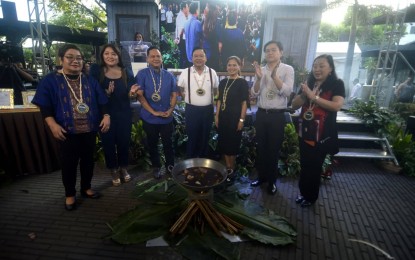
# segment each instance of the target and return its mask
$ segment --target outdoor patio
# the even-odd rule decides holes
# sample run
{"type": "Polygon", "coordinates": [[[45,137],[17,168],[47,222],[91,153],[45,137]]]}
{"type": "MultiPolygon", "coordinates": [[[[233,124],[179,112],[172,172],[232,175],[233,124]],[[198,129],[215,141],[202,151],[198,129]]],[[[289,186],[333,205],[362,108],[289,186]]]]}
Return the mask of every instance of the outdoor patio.
{"type": "MultiPolygon", "coordinates": [[[[331,181],[327,181],[322,184],[319,201],[311,208],[301,208],[294,201],[298,191],[296,178],[280,178],[278,182],[278,193],[274,196],[267,195],[266,186],[255,188],[250,198],[286,218],[296,227],[298,235],[296,244],[284,247],[273,247],[254,242],[244,242],[239,244],[242,259],[391,259],[369,245],[349,240],[354,239],[372,243],[382,249],[394,259],[414,259],[415,253],[415,188],[415,179],[381,169],[373,161],[362,159],[339,159],[339,165],[334,166],[334,173],[331,181]]],[[[132,168],[130,172],[134,178],[131,182],[118,187],[112,187],[110,177],[99,164],[94,177],[93,187],[102,193],[103,197],[97,201],[81,199],[79,209],[70,213],[63,208],[64,198],[60,172],[22,177],[10,184],[0,189],[0,259],[166,259],[183,259],[170,247],[148,247],[144,244],[130,245],[120,245],[102,238],[110,232],[106,222],[113,220],[120,214],[135,206],[137,202],[131,196],[135,183],[151,177],[151,173],[144,173],[138,169],[132,168]]]]}

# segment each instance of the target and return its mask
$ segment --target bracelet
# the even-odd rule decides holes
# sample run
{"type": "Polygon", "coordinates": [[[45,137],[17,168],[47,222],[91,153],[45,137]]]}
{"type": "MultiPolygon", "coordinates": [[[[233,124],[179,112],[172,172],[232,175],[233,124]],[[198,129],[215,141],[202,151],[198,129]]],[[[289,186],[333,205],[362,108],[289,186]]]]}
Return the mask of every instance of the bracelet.
{"type": "Polygon", "coordinates": [[[240,117],[239,122],[243,122],[242,123],[245,121],[243,120],[245,119],[241,118],[240,117]]]}
{"type": "Polygon", "coordinates": [[[315,102],[320,98],[317,94],[313,101],[315,102]]]}

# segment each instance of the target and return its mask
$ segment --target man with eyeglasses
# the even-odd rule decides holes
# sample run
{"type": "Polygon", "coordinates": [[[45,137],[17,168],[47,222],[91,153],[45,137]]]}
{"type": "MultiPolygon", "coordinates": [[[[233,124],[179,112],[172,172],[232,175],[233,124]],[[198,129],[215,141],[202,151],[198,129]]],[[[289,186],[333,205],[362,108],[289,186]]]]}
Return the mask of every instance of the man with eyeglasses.
{"type": "Polygon", "coordinates": [[[218,92],[218,87],[219,83],[217,75],[215,71],[205,65],[207,60],[205,51],[200,47],[196,47],[193,51],[192,56],[193,66],[182,71],[178,81],[178,86],[180,87],[182,95],[186,103],[185,111],[186,129],[186,133],[188,137],[187,148],[186,154],[187,158],[207,158],[209,154],[209,135],[211,130],[214,117],[214,98],[218,92]]]}
{"type": "Polygon", "coordinates": [[[294,75],[294,69],[290,66],[281,62],[281,58],[283,54],[283,47],[281,43],[277,41],[270,41],[265,44],[264,49],[266,62],[265,66],[260,67],[258,63],[254,61],[255,75],[255,79],[254,84],[251,90],[251,94],[258,99],[257,103],[258,107],[255,123],[257,146],[256,168],[258,173],[258,179],[252,182],[251,186],[255,187],[265,182],[268,182],[268,193],[274,195],[277,191],[276,181],[278,173],[278,166],[279,154],[282,144],[284,136],[284,130],[286,122],[285,117],[285,113],[287,106],[287,101],[293,91],[294,75]]]}

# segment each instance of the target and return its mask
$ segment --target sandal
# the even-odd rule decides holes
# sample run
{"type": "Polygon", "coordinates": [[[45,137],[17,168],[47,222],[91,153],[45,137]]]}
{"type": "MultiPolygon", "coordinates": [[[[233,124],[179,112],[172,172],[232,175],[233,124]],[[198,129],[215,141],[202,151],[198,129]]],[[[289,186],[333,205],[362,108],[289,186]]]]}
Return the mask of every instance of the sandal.
{"type": "Polygon", "coordinates": [[[126,184],[128,182],[131,181],[131,177],[125,168],[121,168],[120,170],[121,174],[121,176],[126,184]]]}
{"type": "Polygon", "coordinates": [[[111,174],[112,176],[112,182],[113,186],[115,186],[116,187],[121,185],[120,175],[118,170],[113,170],[111,174]]]}

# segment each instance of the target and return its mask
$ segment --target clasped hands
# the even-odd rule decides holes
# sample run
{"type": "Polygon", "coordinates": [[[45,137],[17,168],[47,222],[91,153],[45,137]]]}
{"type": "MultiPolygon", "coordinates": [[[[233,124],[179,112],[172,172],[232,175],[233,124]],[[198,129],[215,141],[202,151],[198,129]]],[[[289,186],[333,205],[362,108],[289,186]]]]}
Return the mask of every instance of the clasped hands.
{"type": "MultiPolygon", "coordinates": [[[[263,74],[260,66],[257,61],[254,61],[253,64],[252,64],[255,70],[256,77],[259,79],[261,79],[263,76],[263,74]]],[[[279,77],[275,77],[277,76],[276,70],[277,72],[278,66],[275,66],[271,73],[271,77],[274,81],[275,80],[279,77]]]]}
{"type": "MultiPolygon", "coordinates": [[[[141,88],[138,84],[135,84],[131,87],[130,92],[130,97],[134,97],[138,95],[140,97],[142,97],[142,100],[138,100],[142,103],[142,102],[141,101],[145,100],[144,94],[142,89],[141,88]]],[[[153,111],[151,112],[154,116],[167,118],[171,116],[173,110],[169,108],[167,111],[153,111]]],[[[144,108],[144,105],[142,104],[143,106],[144,108]]],[[[149,104],[148,105],[149,107],[149,104]]]]}
{"type": "Polygon", "coordinates": [[[308,98],[310,100],[315,100],[316,96],[316,94],[310,89],[306,83],[301,83],[301,86],[300,84],[302,91],[302,93],[303,97],[308,98]]]}

